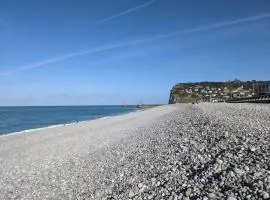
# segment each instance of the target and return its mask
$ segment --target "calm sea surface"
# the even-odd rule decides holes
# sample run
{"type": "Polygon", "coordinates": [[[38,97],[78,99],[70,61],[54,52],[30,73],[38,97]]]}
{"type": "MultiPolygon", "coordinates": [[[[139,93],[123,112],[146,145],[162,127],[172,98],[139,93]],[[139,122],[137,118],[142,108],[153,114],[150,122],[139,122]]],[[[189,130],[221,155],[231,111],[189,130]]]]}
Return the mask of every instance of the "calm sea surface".
{"type": "Polygon", "coordinates": [[[53,125],[71,123],[75,121],[81,121],[99,118],[109,116],[117,115],[134,111],[139,110],[135,107],[110,106],[42,106],[40,107],[0,107],[0,135],[9,133],[22,131],[32,129],[45,127],[53,125]]]}

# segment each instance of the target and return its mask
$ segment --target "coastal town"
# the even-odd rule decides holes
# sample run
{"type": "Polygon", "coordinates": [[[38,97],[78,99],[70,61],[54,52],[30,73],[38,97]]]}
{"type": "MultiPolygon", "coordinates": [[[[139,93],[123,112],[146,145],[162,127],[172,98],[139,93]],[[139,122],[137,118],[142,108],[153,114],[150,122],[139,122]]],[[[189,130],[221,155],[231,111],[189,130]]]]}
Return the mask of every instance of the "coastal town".
{"type": "Polygon", "coordinates": [[[224,102],[231,99],[250,98],[255,96],[260,95],[270,94],[270,81],[248,81],[244,82],[239,80],[233,80],[235,81],[221,82],[209,82],[187,83],[178,83],[172,88],[170,96],[169,103],[180,103],[201,102],[224,102]]]}

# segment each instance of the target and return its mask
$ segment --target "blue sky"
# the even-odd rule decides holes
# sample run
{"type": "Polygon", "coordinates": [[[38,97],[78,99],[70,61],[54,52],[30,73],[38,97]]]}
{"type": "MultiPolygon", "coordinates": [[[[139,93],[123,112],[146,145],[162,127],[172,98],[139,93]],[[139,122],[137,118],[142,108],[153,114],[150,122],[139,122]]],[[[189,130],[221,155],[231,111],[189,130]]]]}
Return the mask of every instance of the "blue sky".
{"type": "Polygon", "coordinates": [[[131,103],[167,103],[170,89],[176,82],[201,81],[224,81],[236,78],[243,80],[266,80],[270,78],[270,2],[266,0],[206,0],[202,1],[192,0],[66,0],[0,0],[0,105],[74,105],[97,104],[120,104],[124,101],[131,103]]]}

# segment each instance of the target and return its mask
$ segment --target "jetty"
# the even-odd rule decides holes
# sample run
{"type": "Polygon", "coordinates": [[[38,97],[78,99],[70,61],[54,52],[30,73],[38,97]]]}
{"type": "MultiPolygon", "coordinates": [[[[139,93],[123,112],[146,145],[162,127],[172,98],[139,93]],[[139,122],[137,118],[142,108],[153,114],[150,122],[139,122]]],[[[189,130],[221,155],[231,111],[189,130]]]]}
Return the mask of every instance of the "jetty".
{"type": "Polygon", "coordinates": [[[226,101],[228,103],[270,103],[270,94],[265,94],[267,95],[260,95],[251,97],[239,98],[233,98],[226,101]]]}
{"type": "Polygon", "coordinates": [[[155,107],[160,106],[162,106],[162,104],[139,104],[138,103],[137,108],[146,109],[155,107]]]}

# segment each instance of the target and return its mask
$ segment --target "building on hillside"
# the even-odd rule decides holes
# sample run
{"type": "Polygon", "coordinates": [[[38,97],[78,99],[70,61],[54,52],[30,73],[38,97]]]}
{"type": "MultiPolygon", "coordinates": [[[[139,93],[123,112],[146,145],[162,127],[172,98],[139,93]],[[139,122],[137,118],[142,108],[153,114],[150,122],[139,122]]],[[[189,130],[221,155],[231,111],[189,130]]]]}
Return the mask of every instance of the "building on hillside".
{"type": "Polygon", "coordinates": [[[261,95],[270,94],[270,81],[262,81],[258,83],[258,94],[261,95]]]}

